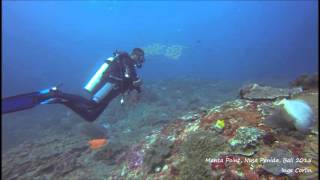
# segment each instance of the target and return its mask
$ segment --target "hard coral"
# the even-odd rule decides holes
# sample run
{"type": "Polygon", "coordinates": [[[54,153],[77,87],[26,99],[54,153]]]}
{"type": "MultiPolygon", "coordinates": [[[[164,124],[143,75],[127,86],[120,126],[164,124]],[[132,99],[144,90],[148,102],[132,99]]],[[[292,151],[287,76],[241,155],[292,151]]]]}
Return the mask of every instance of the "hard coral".
{"type": "Polygon", "coordinates": [[[139,146],[134,146],[129,152],[127,155],[128,168],[131,170],[133,170],[142,166],[144,158],[144,153],[142,151],[139,146]]]}
{"type": "Polygon", "coordinates": [[[288,144],[288,149],[290,149],[294,155],[299,156],[297,157],[302,157],[302,151],[304,147],[305,144],[301,141],[300,142],[296,140],[293,142],[288,144]]]}
{"type": "Polygon", "coordinates": [[[211,169],[213,170],[224,169],[225,168],[225,164],[224,161],[220,161],[216,162],[211,162],[211,169]]]}
{"type": "Polygon", "coordinates": [[[210,126],[214,121],[215,119],[211,117],[203,117],[201,120],[200,126],[201,128],[205,128],[210,127],[210,126]]]}
{"type": "Polygon", "coordinates": [[[179,175],[179,179],[197,179],[201,180],[212,179],[211,169],[210,168],[210,164],[207,162],[203,161],[199,159],[196,159],[192,161],[189,159],[188,159],[183,162],[180,168],[179,175]]]}
{"type": "Polygon", "coordinates": [[[189,135],[186,140],[182,145],[182,150],[187,159],[201,159],[204,161],[208,158],[212,158],[216,156],[220,153],[225,150],[225,146],[224,145],[226,141],[224,137],[212,132],[202,131],[198,131],[189,135]]]}
{"type": "Polygon", "coordinates": [[[259,113],[254,111],[249,111],[234,109],[230,109],[230,110],[223,112],[217,112],[209,114],[209,115],[202,119],[200,126],[204,129],[209,129],[207,128],[211,126],[220,119],[224,119],[225,126],[223,134],[224,135],[228,137],[232,137],[235,135],[236,131],[240,124],[242,125],[257,124],[259,123],[261,118],[259,113]]]}
{"type": "Polygon", "coordinates": [[[144,165],[146,170],[148,173],[152,173],[155,172],[155,168],[160,167],[162,167],[164,163],[164,160],[170,155],[173,142],[169,140],[164,138],[161,138],[152,144],[152,146],[147,150],[146,151],[144,161],[144,165]]]}
{"type": "Polygon", "coordinates": [[[265,133],[265,132],[259,129],[252,127],[241,127],[237,129],[236,134],[232,139],[229,139],[229,143],[233,151],[232,153],[236,154],[240,154],[246,156],[252,156],[257,150],[257,146],[259,142],[259,138],[261,138],[265,133]]]}
{"type": "Polygon", "coordinates": [[[277,175],[286,174],[292,176],[296,172],[292,171],[288,171],[288,172],[282,170],[284,169],[288,169],[286,170],[292,169],[292,170],[296,168],[298,164],[296,161],[283,161],[283,159],[296,159],[296,155],[295,157],[289,150],[285,149],[276,148],[266,160],[269,160],[264,162],[263,169],[273,174],[273,175],[277,175]]]}
{"type": "Polygon", "coordinates": [[[277,139],[276,138],[273,133],[267,133],[263,136],[262,140],[263,139],[264,144],[269,145],[273,144],[277,139]]]}
{"type": "Polygon", "coordinates": [[[172,166],[170,170],[170,174],[174,176],[180,175],[179,174],[179,169],[178,169],[174,166],[172,166]]]}
{"type": "Polygon", "coordinates": [[[182,151],[185,158],[185,162],[181,165],[181,169],[180,174],[182,179],[211,179],[211,170],[210,163],[206,162],[206,158],[215,158],[224,153],[228,152],[228,147],[226,144],[226,139],[219,135],[215,133],[201,130],[202,131],[197,131],[189,135],[185,141],[182,145],[182,151]]]}
{"type": "Polygon", "coordinates": [[[176,120],[176,121],[164,126],[161,131],[161,135],[168,136],[172,135],[175,136],[180,134],[183,130],[185,126],[185,122],[184,122],[181,120],[176,120]]]}
{"type": "Polygon", "coordinates": [[[256,112],[251,111],[237,110],[233,110],[235,111],[230,111],[226,112],[226,119],[238,119],[240,121],[247,122],[251,124],[255,124],[259,122],[260,116],[260,114],[256,112]]]}
{"type": "Polygon", "coordinates": [[[128,147],[127,145],[117,141],[110,141],[110,144],[104,148],[98,151],[95,155],[95,160],[101,160],[107,163],[108,164],[120,164],[125,160],[126,156],[125,157],[126,153],[125,151],[129,148],[128,147]]]}

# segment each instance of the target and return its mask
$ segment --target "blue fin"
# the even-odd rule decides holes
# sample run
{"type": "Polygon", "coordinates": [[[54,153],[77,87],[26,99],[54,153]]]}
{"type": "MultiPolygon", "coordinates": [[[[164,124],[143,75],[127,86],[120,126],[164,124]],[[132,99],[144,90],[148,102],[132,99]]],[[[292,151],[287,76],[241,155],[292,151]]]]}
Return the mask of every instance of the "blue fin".
{"type": "Polygon", "coordinates": [[[23,94],[9,97],[2,99],[2,114],[19,111],[32,108],[37,105],[42,104],[49,104],[61,102],[63,101],[58,98],[54,98],[52,93],[58,90],[56,86],[51,88],[42,90],[41,91],[23,94]]]}
{"type": "Polygon", "coordinates": [[[39,92],[33,92],[31,93],[23,94],[15,96],[9,97],[2,99],[2,114],[19,111],[31,108],[40,103],[37,98],[39,94],[39,92]]]}

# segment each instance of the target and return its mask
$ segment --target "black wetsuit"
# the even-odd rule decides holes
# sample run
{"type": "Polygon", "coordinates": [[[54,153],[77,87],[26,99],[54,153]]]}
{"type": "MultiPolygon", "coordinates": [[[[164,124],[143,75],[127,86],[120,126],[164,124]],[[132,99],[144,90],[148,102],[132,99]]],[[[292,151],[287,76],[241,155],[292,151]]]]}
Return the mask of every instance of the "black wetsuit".
{"type": "Polygon", "coordinates": [[[60,102],[71,109],[86,120],[91,122],[97,119],[98,117],[104,110],[110,102],[113,99],[119,95],[126,92],[126,91],[135,89],[140,93],[140,87],[134,87],[132,82],[138,80],[136,69],[134,62],[127,53],[120,53],[112,62],[107,72],[104,76],[106,84],[108,82],[113,84],[116,86],[98,103],[97,103],[91,99],[89,100],[85,98],[80,96],[61,92],[55,93],[54,97],[62,98],[62,99],[67,101],[65,102],[60,102]],[[126,78],[125,74],[129,74],[126,78]]]}

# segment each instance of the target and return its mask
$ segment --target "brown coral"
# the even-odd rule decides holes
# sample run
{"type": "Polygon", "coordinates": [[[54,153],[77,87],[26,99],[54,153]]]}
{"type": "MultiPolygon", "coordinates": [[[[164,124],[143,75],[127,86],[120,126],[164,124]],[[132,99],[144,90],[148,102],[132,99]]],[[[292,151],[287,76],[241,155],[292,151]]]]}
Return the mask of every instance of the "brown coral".
{"type": "Polygon", "coordinates": [[[258,112],[254,111],[250,111],[242,110],[234,109],[236,110],[229,110],[222,113],[223,112],[218,112],[212,113],[208,115],[201,119],[200,127],[205,128],[212,125],[212,123],[219,119],[223,119],[227,125],[229,122],[230,124],[234,123],[231,121],[234,120],[241,123],[243,125],[251,125],[260,123],[261,116],[258,112]]]}
{"type": "Polygon", "coordinates": [[[185,126],[185,123],[181,120],[177,120],[173,122],[164,126],[161,131],[161,135],[166,136],[175,135],[179,135],[183,130],[185,126]]]}

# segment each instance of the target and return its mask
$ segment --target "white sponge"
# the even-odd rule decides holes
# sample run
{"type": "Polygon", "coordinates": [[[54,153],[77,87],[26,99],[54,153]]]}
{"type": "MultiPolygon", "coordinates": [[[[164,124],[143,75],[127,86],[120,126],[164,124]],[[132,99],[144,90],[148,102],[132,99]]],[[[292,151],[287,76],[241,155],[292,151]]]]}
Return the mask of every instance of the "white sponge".
{"type": "Polygon", "coordinates": [[[304,101],[299,99],[290,100],[284,99],[277,103],[275,104],[278,105],[283,105],[283,110],[288,114],[297,130],[301,131],[302,132],[307,132],[313,124],[314,120],[314,114],[311,107],[304,101]]]}

